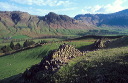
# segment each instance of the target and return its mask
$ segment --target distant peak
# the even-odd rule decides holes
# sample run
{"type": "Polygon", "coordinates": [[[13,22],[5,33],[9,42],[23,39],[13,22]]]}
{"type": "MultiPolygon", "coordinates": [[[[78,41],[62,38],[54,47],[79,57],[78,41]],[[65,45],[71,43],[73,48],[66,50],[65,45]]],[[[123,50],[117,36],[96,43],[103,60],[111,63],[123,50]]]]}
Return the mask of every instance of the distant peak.
{"type": "Polygon", "coordinates": [[[51,12],[47,13],[50,14],[55,14],[57,13],[51,12]]]}
{"type": "Polygon", "coordinates": [[[124,9],[126,10],[121,10],[124,11],[128,11],[128,9],[124,9]]]}
{"type": "Polygon", "coordinates": [[[48,15],[54,16],[58,16],[59,15],[53,12],[49,12],[48,15]]]}
{"type": "Polygon", "coordinates": [[[126,9],[121,11],[119,12],[127,12],[128,14],[128,9],[126,9]]]}

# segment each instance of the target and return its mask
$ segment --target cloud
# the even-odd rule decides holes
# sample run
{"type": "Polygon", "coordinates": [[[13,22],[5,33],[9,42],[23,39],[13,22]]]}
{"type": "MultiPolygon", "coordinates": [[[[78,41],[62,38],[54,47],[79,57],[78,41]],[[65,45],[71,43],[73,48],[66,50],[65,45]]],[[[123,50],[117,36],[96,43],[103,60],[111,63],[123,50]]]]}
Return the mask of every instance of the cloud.
{"type": "Polygon", "coordinates": [[[54,13],[62,14],[62,12],[68,12],[76,9],[76,7],[70,8],[56,9],[52,10],[40,9],[35,8],[31,7],[24,7],[18,6],[14,4],[12,4],[5,2],[0,2],[1,7],[0,10],[5,11],[18,11],[27,12],[33,15],[38,15],[43,16],[49,13],[50,12],[56,12],[54,13]]]}
{"type": "Polygon", "coordinates": [[[12,3],[11,4],[7,2],[0,2],[0,7],[1,5],[0,11],[19,11],[26,12],[27,11],[31,13],[33,11],[29,10],[31,9],[31,7],[29,8],[25,7],[21,7],[16,5],[12,3]]]}
{"type": "Polygon", "coordinates": [[[85,8],[81,10],[83,14],[84,13],[90,13],[94,14],[99,13],[110,13],[117,12],[121,10],[125,9],[127,8],[122,5],[127,1],[125,0],[115,0],[113,3],[105,5],[98,5],[87,7],[83,7],[85,8]]]}
{"type": "Polygon", "coordinates": [[[54,0],[10,0],[13,2],[19,3],[19,4],[32,5],[45,6],[61,6],[59,5],[63,6],[61,5],[66,6],[72,4],[72,2],[65,0],[66,1],[54,0]]]}
{"type": "Polygon", "coordinates": [[[1,6],[0,10],[9,11],[13,9],[13,10],[17,10],[19,8],[13,4],[10,4],[6,2],[0,2],[0,6],[1,6]]]}

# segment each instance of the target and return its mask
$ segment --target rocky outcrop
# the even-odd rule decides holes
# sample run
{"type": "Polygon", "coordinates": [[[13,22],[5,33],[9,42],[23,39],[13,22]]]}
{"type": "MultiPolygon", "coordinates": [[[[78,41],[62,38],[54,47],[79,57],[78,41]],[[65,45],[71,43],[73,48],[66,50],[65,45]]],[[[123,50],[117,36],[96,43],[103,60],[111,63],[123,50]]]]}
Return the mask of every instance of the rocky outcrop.
{"type": "Polygon", "coordinates": [[[49,26],[49,27],[57,29],[59,28],[60,30],[60,28],[71,29],[91,29],[95,28],[86,24],[81,21],[78,21],[66,15],[59,15],[55,13],[51,12],[49,14],[44,16],[43,19],[49,26]]]}
{"type": "Polygon", "coordinates": [[[64,44],[60,46],[58,50],[55,50],[49,53],[49,55],[45,57],[44,58],[39,64],[33,66],[28,70],[27,70],[23,73],[22,77],[25,81],[26,82],[27,80],[31,80],[35,79],[33,80],[38,80],[40,77],[41,75],[41,79],[45,81],[44,82],[49,79],[49,76],[56,72],[59,68],[60,70],[60,67],[68,63],[69,60],[76,57],[81,56],[84,54],[82,53],[77,49],[74,48],[74,46],[65,44],[64,44]]]}

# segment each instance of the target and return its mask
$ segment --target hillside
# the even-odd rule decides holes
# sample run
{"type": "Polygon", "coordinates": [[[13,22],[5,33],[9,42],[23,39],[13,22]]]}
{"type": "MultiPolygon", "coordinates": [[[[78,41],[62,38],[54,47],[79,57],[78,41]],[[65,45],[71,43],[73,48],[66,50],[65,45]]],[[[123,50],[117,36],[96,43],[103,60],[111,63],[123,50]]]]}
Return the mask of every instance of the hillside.
{"type": "Polygon", "coordinates": [[[125,46],[128,46],[128,36],[124,36],[126,37],[117,38],[119,39],[112,41],[111,42],[107,44],[107,48],[117,48],[125,46]]]}
{"type": "Polygon", "coordinates": [[[10,55],[5,56],[1,56],[0,59],[0,80],[5,78],[9,78],[8,77],[16,75],[24,72],[26,69],[27,68],[29,69],[31,66],[36,64],[40,62],[43,57],[48,55],[49,53],[49,51],[57,49],[59,46],[60,45],[64,43],[71,44],[69,45],[73,45],[77,48],[81,48],[79,47],[89,45],[93,43],[92,41],[85,41],[81,40],[83,41],[79,41],[69,42],[68,41],[62,42],[58,42],[46,44],[42,46],[33,48],[31,49],[24,50],[10,55]]]}
{"type": "Polygon", "coordinates": [[[18,35],[25,35],[31,37],[38,37],[51,36],[55,36],[72,35],[78,35],[78,34],[86,32],[86,30],[91,29],[95,28],[90,26],[86,24],[85,24],[80,21],[78,21],[65,15],[58,15],[52,12],[51,12],[47,15],[43,16],[39,16],[31,15],[26,12],[14,11],[1,11],[0,14],[0,37],[12,37],[18,35]]]}
{"type": "Polygon", "coordinates": [[[85,22],[86,23],[100,27],[109,27],[113,28],[111,27],[122,28],[128,28],[128,9],[124,10],[114,13],[108,14],[87,14],[81,15],[81,14],[74,17],[74,19],[79,20],[81,20],[85,22]]]}
{"type": "MultiPolygon", "coordinates": [[[[40,63],[32,66],[30,69],[26,69],[26,70],[24,73],[5,79],[1,81],[2,83],[6,82],[7,83],[44,83],[72,83],[96,83],[127,83],[128,79],[128,71],[127,73],[128,65],[128,48],[125,42],[125,46],[119,47],[116,43],[114,48],[101,49],[97,50],[89,51],[85,53],[81,53],[78,49],[74,48],[74,46],[65,44],[61,45],[58,49],[51,52],[50,52],[48,56],[44,57],[40,63]]],[[[119,43],[115,41],[119,41],[122,42],[125,38],[127,42],[128,37],[124,37],[123,39],[121,38],[111,41],[110,42],[111,45],[111,42],[119,43]]],[[[83,42],[81,41],[80,41],[81,43],[83,42]]]]}

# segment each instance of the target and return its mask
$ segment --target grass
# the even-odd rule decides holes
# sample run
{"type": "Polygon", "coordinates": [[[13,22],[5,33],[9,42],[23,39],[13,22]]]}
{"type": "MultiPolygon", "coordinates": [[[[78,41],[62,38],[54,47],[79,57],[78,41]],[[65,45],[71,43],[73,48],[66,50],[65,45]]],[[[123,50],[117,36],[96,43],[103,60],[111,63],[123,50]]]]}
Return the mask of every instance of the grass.
{"type": "MultiPolygon", "coordinates": [[[[44,41],[50,42],[61,41],[65,39],[55,38],[45,38],[43,39],[34,39],[33,41],[37,43],[41,41],[42,40],[46,40],[44,41]]],[[[0,43],[0,48],[6,45],[10,45],[11,40],[10,40],[6,43],[0,43]]],[[[22,41],[16,42],[13,43],[15,44],[20,43],[22,46],[25,40],[22,41]]],[[[4,39],[0,39],[0,42],[4,41],[2,40],[4,39]]],[[[18,37],[18,36],[17,35],[17,37],[18,37]]],[[[31,41],[31,40],[30,39],[30,41],[31,41]]]]}
{"type": "MultiPolygon", "coordinates": [[[[40,62],[43,56],[46,56],[49,52],[51,50],[56,49],[60,46],[59,45],[64,43],[64,42],[60,43],[52,43],[45,45],[43,45],[43,46],[31,49],[16,53],[11,55],[0,57],[0,79],[2,79],[7,78],[11,76],[16,75],[25,71],[27,67],[28,68],[31,67],[31,66],[40,62]]],[[[65,42],[65,43],[75,45],[76,48],[78,48],[84,45],[88,45],[92,43],[93,42],[79,41],[75,41],[73,42],[65,42]]]]}
{"type": "Polygon", "coordinates": [[[97,82],[101,83],[105,82],[104,83],[108,82],[108,83],[112,82],[116,83],[127,82],[128,78],[128,71],[127,73],[128,65],[128,47],[119,47],[121,48],[105,49],[101,50],[87,53],[85,56],[79,57],[74,59],[69,62],[69,64],[63,67],[55,74],[54,74],[53,78],[56,82],[57,83],[71,83],[69,82],[76,83],[93,83],[97,82]]]}
{"type": "MultiPolygon", "coordinates": [[[[54,74],[51,78],[55,81],[55,83],[95,83],[127,83],[128,79],[128,50],[128,46],[123,46],[125,47],[118,47],[112,48],[100,49],[96,51],[91,51],[87,53],[86,54],[86,55],[75,58],[71,60],[68,64],[61,67],[59,71],[54,74]]],[[[15,55],[15,54],[13,55],[2,57],[0,59],[3,58],[0,63],[3,63],[2,65],[0,64],[1,68],[0,69],[0,73],[2,76],[0,76],[1,79],[5,78],[19,74],[19,73],[24,72],[25,69],[28,68],[35,63],[38,63],[39,63],[42,57],[47,55],[48,54],[50,50],[56,49],[58,48],[60,44],[65,43],[72,45],[73,45],[77,48],[81,48],[82,46],[91,44],[93,42],[88,42],[85,40],[81,40],[83,41],[76,41],[57,43],[52,43],[45,45],[41,47],[35,48],[31,50],[29,50],[23,51],[23,53],[20,52],[15,55]],[[4,66],[8,64],[7,63],[6,60],[12,62],[11,64],[14,64],[14,67],[8,66],[4,69],[4,66]],[[23,56],[17,54],[22,54],[24,53],[24,55],[23,56]],[[18,58],[14,60],[14,56],[18,58]],[[26,66],[21,66],[19,65],[28,65],[26,66]],[[14,72],[14,70],[16,70],[19,72],[14,72]],[[33,61],[34,62],[32,64],[31,61],[33,61]],[[20,69],[23,69],[23,71],[21,71],[20,69]],[[9,74],[10,72],[11,74],[11,75],[9,74]],[[38,60],[35,62],[34,61],[38,60]],[[1,77],[3,76],[3,78],[1,77]],[[19,61],[21,62],[18,62],[19,61]],[[10,68],[12,69],[9,69],[10,68]]],[[[39,75],[42,75],[40,72],[39,75]]],[[[38,77],[38,73],[36,76],[38,77]]],[[[119,41],[119,39],[116,40],[119,41]]]]}
{"type": "Polygon", "coordinates": [[[25,35],[15,35],[17,36],[13,36],[12,39],[26,39],[31,38],[25,35]]]}
{"type": "Polygon", "coordinates": [[[35,39],[32,41],[38,42],[42,40],[49,42],[61,41],[65,39],[57,38],[44,38],[42,39],[35,39]]]}
{"type": "Polygon", "coordinates": [[[36,37],[51,36],[60,36],[73,37],[82,35],[86,33],[88,31],[84,29],[85,30],[79,29],[63,29],[65,28],[60,29],[48,28],[50,27],[43,25],[45,24],[39,24],[40,29],[38,28],[36,28],[35,23],[31,23],[29,27],[27,25],[20,23],[18,23],[15,27],[17,28],[12,27],[8,27],[4,26],[1,22],[0,25],[1,25],[0,29],[1,27],[0,35],[1,33],[0,38],[4,37],[8,37],[12,36],[14,39],[27,38],[32,37],[32,38],[36,37]],[[20,35],[21,34],[23,35],[20,35]]]}
{"type": "Polygon", "coordinates": [[[4,39],[0,39],[0,44],[3,40],[4,39]]]}
{"type": "Polygon", "coordinates": [[[84,34],[88,31],[87,30],[77,29],[56,29],[56,32],[59,33],[66,35],[79,35],[84,34]]]}
{"type": "MultiPolygon", "coordinates": [[[[1,73],[0,79],[6,78],[10,76],[14,75],[18,73],[23,73],[21,72],[25,71],[26,68],[30,67],[30,66],[39,62],[40,62],[41,58],[33,57],[36,56],[34,49],[30,51],[30,50],[25,51],[11,55],[2,57],[0,57],[0,68],[1,66],[0,71],[0,75],[1,73]]],[[[37,51],[37,56],[40,50],[36,49],[37,51]]]]}
{"type": "Polygon", "coordinates": [[[120,33],[128,33],[127,30],[128,32],[128,29],[126,28],[114,27],[97,27],[102,30],[115,31],[120,33]]]}

